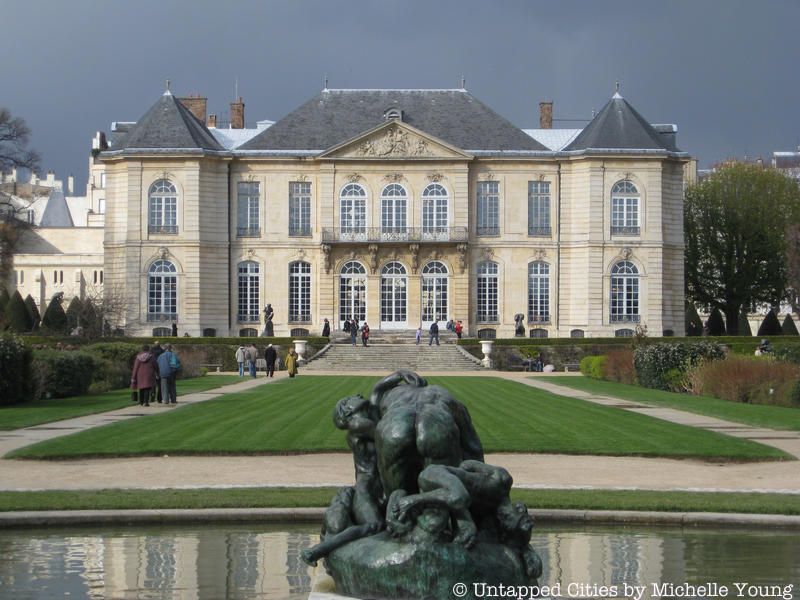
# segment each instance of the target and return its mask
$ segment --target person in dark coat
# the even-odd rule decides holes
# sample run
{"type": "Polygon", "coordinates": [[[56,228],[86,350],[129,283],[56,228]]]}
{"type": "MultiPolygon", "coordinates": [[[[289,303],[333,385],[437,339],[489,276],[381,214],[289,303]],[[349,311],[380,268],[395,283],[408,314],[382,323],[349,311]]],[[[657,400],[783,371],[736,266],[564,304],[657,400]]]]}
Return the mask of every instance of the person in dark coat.
{"type": "Polygon", "coordinates": [[[361,329],[362,345],[367,348],[369,338],[370,330],[368,325],[366,321],[365,321],[361,329]]]}
{"type": "MultiPolygon", "coordinates": [[[[159,371],[156,368],[156,382],[155,387],[151,396],[153,400],[157,400],[158,403],[162,403],[162,391],[159,371]]],[[[151,349],[151,351],[157,363],[158,359],[164,351],[159,341],[155,340],[151,349]]]]}
{"type": "Polygon", "coordinates": [[[329,337],[330,335],[330,324],[328,318],[324,319],[324,324],[322,332],[322,337],[329,337]]]}
{"type": "Polygon", "coordinates": [[[171,328],[171,333],[172,337],[178,337],[178,331],[177,324],[174,322],[173,321],[171,328]]]}
{"type": "Polygon", "coordinates": [[[359,328],[358,321],[355,317],[352,320],[350,327],[350,332],[351,342],[354,347],[357,343],[357,337],[359,328]]]}
{"type": "Polygon", "coordinates": [[[266,364],[266,371],[267,377],[272,378],[274,375],[275,366],[277,358],[277,353],[275,349],[271,343],[265,349],[264,353],[266,364]]]}
{"type": "Polygon", "coordinates": [[[438,322],[434,321],[431,325],[429,331],[429,345],[430,347],[435,339],[437,346],[439,346],[439,329],[438,322]]]}
{"type": "Polygon", "coordinates": [[[169,403],[176,404],[176,380],[180,365],[177,355],[173,352],[173,348],[171,344],[167,344],[164,351],[157,359],[158,369],[161,385],[162,397],[165,403],[169,403]]]}
{"type": "Polygon", "coordinates": [[[131,389],[138,392],[139,404],[143,406],[150,406],[149,402],[151,395],[151,390],[156,384],[156,380],[157,364],[154,356],[150,349],[149,345],[144,344],[141,352],[135,357],[131,378],[131,389]]]}
{"type": "Polygon", "coordinates": [[[348,319],[347,318],[344,322],[343,327],[343,331],[349,334],[351,326],[351,321],[348,319]]]}

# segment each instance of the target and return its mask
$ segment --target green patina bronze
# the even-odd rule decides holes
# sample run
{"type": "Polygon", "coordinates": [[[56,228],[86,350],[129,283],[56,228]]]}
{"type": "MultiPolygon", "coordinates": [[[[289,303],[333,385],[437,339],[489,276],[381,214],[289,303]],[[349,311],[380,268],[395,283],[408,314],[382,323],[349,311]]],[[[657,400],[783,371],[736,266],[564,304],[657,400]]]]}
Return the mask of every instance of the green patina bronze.
{"type": "Polygon", "coordinates": [[[398,371],[377,383],[369,399],[354,395],[338,401],[334,414],[334,424],[345,432],[354,458],[356,485],[340,489],[326,511],[320,544],[303,552],[303,559],[311,565],[324,558],[326,568],[336,583],[336,592],[347,596],[387,600],[414,600],[451,597],[454,584],[466,584],[464,598],[473,598],[473,583],[513,586],[536,586],[541,572],[541,560],[529,544],[533,523],[524,504],[510,502],[511,476],[504,468],[484,464],[482,446],[465,406],[453,398],[444,387],[428,385],[424,379],[409,371],[398,371]]]}

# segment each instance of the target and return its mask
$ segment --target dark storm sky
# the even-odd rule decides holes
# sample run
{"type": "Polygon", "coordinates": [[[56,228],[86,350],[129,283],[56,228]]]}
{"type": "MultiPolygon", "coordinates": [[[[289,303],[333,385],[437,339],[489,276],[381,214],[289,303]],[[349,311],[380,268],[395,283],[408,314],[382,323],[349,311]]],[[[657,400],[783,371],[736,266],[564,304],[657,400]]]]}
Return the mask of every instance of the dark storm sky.
{"type": "MultiPolygon", "coordinates": [[[[436,0],[193,1],[5,0],[0,5],[0,104],[26,120],[33,131],[32,146],[43,154],[42,171],[53,168],[60,179],[73,172],[82,194],[91,139],[96,130],[108,130],[112,121],[137,120],[158,98],[168,77],[176,94],[201,93],[209,98],[209,111],[226,118],[237,77],[249,124],[264,118],[276,120],[320,91],[326,74],[331,88],[456,88],[464,75],[468,90],[519,127],[538,127],[538,102],[553,99],[555,118],[587,118],[613,95],[615,80],[621,81],[621,92],[651,123],[677,122],[679,145],[707,165],[730,156],[769,156],[773,150],[793,150],[800,142],[800,0],[547,0],[510,1],[436,0]]],[[[554,126],[581,126],[568,121],[554,126]]]]}

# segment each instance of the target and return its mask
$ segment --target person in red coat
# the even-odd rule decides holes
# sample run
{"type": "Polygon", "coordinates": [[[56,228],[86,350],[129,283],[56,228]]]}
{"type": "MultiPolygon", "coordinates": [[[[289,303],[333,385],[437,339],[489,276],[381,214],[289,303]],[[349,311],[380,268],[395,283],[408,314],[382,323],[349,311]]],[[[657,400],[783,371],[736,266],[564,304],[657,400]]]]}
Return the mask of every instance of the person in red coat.
{"type": "Polygon", "coordinates": [[[131,379],[131,390],[138,390],[139,404],[143,406],[149,406],[151,390],[156,384],[157,363],[154,354],[150,351],[150,347],[145,344],[140,353],[135,357],[131,379]]]}

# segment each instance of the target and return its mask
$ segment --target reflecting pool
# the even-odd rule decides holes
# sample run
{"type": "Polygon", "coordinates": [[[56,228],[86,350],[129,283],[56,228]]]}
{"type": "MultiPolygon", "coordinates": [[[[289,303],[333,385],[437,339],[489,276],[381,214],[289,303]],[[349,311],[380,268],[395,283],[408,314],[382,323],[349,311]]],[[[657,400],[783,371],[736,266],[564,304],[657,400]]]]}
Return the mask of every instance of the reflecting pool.
{"type": "MultiPolygon", "coordinates": [[[[310,593],[312,572],[299,558],[300,550],[317,542],[317,525],[255,525],[181,526],[0,530],[0,598],[17,600],[62,599],[242,599],[301,600],[310,593]]],[[[545,575],[540,584],[550,586],[564,598],[621,598],[634,591],[642,599],[679,597],[744,598],[800,598],[800,532],[757,530],[554,526],[537,528],[532,543],[543,559],[545,575]]]]}

